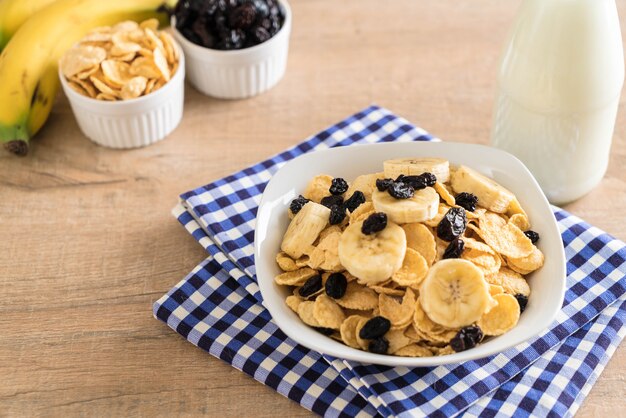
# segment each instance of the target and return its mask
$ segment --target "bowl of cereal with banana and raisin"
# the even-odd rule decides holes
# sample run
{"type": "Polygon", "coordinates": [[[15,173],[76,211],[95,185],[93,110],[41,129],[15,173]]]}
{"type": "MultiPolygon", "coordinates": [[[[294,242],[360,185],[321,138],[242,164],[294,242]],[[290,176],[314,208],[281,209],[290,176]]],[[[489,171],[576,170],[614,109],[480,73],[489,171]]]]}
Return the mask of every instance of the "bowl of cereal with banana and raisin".
{"type": "Polygon", "coordinates": [[[362,362],[391,365],[430,366],[485,357],[530,339],[549,325],[563,302],[565,275],[565,264],[560,235],[552,211],[537,183],[521,162],[503,151],[477,145],[446,143],[389,143],[347,147],[310,153],[288,163],[274,176],[266,188],[258,211],[255,244],[257,276],[266,307],[284,332],[299,343],[328,355],[362,362]]]}

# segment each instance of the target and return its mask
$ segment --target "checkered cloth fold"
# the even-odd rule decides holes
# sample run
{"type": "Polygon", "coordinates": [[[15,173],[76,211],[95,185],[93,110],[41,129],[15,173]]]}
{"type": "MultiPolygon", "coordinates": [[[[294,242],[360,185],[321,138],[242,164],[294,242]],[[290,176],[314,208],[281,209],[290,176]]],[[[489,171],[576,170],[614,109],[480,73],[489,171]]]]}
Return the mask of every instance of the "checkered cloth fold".
{"type": "Polygon", "coordinates": [[[253,240],[256,212],[262,191],[274,172],[286,161],[308,151],[357,143],[393,141],[437,140],[431,135],[384,109],[372,106],[277,156],[183,195],[173,214],[211,255],[154,305],[154,314],[190,341],[316,413],[331,416],[411,416],[418,415],[451,416],[459,414],[482,416],[511,413],[566,416],[574,414],[626,332],[626,245],[564,211],[553,208],[562,233],[567,261],[567,291],[563,308],[550,328],[531,341],[484,359],[434,368],[396,368],[361,364],[321,355],[296,344],[278,329],[263,306],[255,275],[253,255],[253,240]]]}

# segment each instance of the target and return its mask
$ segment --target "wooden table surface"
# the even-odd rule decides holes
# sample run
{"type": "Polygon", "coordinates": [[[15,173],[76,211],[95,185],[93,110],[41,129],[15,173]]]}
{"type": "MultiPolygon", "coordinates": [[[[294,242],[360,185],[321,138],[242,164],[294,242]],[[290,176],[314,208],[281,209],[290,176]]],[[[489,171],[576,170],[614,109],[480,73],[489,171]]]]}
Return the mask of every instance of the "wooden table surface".
{"type": "MultiPolygon", "coordinates": [[[[0,416],[171,416],[184,415],[257,416],[310,416],[309,412],[193,346],[151,315],[152,304],[206,256],[203,250],[169,214],[178,194],[244,167],[281,150],[372,103],[383,105],[444,139],[472,143],[488,143],[499,53],[519,1],[494,0],[350,1],[292,0],[294,22],[287,75],[275,89],[249,100],[221,101],[205,97],[187,85],[184,120],[168,139],[144,149],[117,152],[94,145],[81,134],[64,97],[60,97],[47,124],[37,138],[29,156],[20,159],[0,151],[0,416]]],[[[626,185],[626,110],[621,103],[608,175],[594,191],[566,208],[622,240],[626,239],[624,209],[626,185]]],[[[580,416],[620,416],[626,394],[626,346],[620,346],[580,410],[580,416]]],[[[626,20],[626,0],[617,0],[620,13],[626,20]]]]}

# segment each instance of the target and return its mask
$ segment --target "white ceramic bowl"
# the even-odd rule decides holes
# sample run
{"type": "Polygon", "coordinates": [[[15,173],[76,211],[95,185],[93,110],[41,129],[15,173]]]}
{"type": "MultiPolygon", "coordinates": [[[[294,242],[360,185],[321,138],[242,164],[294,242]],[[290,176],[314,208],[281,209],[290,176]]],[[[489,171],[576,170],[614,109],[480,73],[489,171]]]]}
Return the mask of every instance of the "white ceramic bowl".
{"type": "Polygon", "coordinates": [[[292,17],[291,10],[288,3],[284,0],[280,0],[285,16],[283,25],[277,33],[267,41],[252,47],[228,51],[212,49],[200,46],[188,40],[176,29],[175,18],[172,16],[171,25],[175,39],[180,43],[187,57],[187,71],[188,79],[195,88],[204,94],[217,98],[228,99],[240,99],[257,95],[275,86],[283,77],[286,69],[292,17]]]}
{"type": "Polygon", "coordinates": [[[362,145],[329,149],[304,155],[285,164],[272,178],[264,192],[257,215],[255,238],[256,273],[265,305],[280,328],[291,338],[306,347],[335,357],[369,363],[396,366],[432,366],[459,362],[481,358],[494,354],[521,343],[537,335],[550,325],[563,303],[566,273],[564,252],[559,229],[548,202],[537,183],[528,170],[519,160],[504,151],[484,146],[446,142],[438,143],[415,142],[362,145]],[[382,171],[383,161],[394,157],[446,157],[453,165],[465,164],[489,176],[513,192],[527,212],[533,227],[541,236],[538,246],[545,255],[545,265],[529,276],[531,295],[526,309],[515,328],[503,335],[486,340],[480,345],[467,351],[439,357],[409,358],[375,354],[351,348],[319,333],[302,323],[298,316],[286,306],[285,299],[290,293],[287,287],[275,285],[274,278],[280,271],[274,260],[289,222],[287,212],[290,201],[303,191],[307,183],[313,176],[323,173],[350,179],[362,174],[382,171]]]}
{"type": "Polygon", "coordinates": [[[121,101],[109,101],[99,100],[82,95],[71,88],[59,69],[59,75],[63,89],[68,99],[80,129],[92,141],[103,146],[113,148],[135,148],[145,146],[156,142],[166,137],[176,128],[182,119],[184,96],[185,62],[184,54],[180,53],[179,66],[176,72],[170,80],[159,89],[146,95],[133,99],[121,101]]]}

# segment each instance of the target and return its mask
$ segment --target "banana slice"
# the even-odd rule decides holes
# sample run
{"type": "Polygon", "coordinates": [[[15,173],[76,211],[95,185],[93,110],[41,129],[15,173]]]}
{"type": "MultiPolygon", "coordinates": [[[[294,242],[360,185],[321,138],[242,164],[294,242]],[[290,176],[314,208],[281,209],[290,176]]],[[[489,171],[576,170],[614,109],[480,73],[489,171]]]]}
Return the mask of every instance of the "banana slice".
{"type": "Polygon", "coordinates": [[[389,221],[383,230],[371,235],[366,235],[361,232],[363,221],[359,221],[349,225],[342,234],[339,243],[339,260],[349,273],[357,277],[360,282],[367,284],[376,284],[388,280],[395,272],[401,268],[406,250],[406,236],[404,230],[396,224],[389,221]]]}
{"type": "Polygon", "coordinates": [[[510,204],[515,198],[514,194],[491,179],[466,166],[459,166],[451,177],[451,185],[455,193],[468,192],[478,196],[478,205],[497,213],[505,213],[509,207],[510,204]]]}
{"type": "Polygon", "coordinates": [[[284,236],[280,249],[294,259],[297,259],[306,253],[318,237],[321,231],[328,225],[329,221],[330,210],[324,206],[314,202],[307,202],[292,220],[284,236]]]}
{"type": "Polygon", "coordinates": [[[424,311],[432,321],[445,327],[454,328],[466,326],[476,322],[494,305],[489,292],[489,287],[483,276],[482,271],[469,261],[458,259],[447,259],[434,264],[429,271],[420,288],[420,300],[424,311]]]}
{"type": "Polygon", "coordinates": [[[382,192],[378,190],[374,191],[372,195],[372,200],[376,211],[386,213],[389,219],[394,222],[400,224],[422,222],[432,219],[437,215],[439,204],[439,195],[431,186],[423,189],[415,191],[414,196],[408,199],[397,199],[391,196],[386,191],[382,192]]]}
{"type": "Polygon", "coordinates": [[[429,172],[435,175],[438,182],[444,183],[449,181],[450,177],[449,161],[447,160],[439,158],[400,158],[385,161],[383,164],[385,176],[388,178],[396,179],[399,175],[418,175],[429,172]]]}

